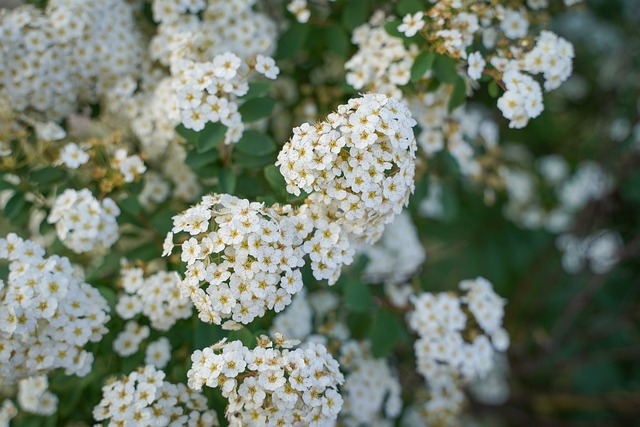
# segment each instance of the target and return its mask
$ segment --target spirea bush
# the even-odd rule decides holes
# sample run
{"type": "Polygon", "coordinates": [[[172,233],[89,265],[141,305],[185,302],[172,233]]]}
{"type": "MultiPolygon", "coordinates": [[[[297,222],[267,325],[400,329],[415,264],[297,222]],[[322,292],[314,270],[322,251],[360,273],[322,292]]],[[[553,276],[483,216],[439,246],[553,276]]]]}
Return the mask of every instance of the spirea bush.
{"type": "Polygon", "coordinates": [[[584,425],[628,425],[640,418],[637,319],[640,240],[640,147],[638,35],[640,12],[632,0],[313,0],[15,0],[0,4],[0,426],[341,426],[584,425]]]}

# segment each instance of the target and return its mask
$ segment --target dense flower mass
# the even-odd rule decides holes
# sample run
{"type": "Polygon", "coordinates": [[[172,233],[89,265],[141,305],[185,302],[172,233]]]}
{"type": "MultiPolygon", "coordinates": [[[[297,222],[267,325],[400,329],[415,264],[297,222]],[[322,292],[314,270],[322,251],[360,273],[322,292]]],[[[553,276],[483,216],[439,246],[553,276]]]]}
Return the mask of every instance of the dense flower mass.
{"type": "Polygon", "coordinates": [[[66,373],[84,376],[90,372],[94,355],[84,350],[86,343],[99,341],[107,331],[105,325],[110,318],[108,303],[94,287],[84,283],[83,274],[72,266],[67,258],[55,256],[45,257],[44,249],[31,241],[22,239],[10,233],[6,238],[0,238],[0,259],[9,261],[9,277],[0,282],[0,385],[10,385],[21,379],[45,374],[58,368],[64,368],[66,373]]]}
{"type": "Polygon", "coordinates": [[[99,404],[93,409],[93,416],[98,422],[108,421],[107,426],[132,425],[139,426],[144,425],[157,426],[198,425],[215,426],[219,425],[217,415],[214,411],[207,409],[207,398],[201,394],[188,389],[183,383],[174,384],[165,380],[166,373],[149,364],[137,370],[120,380],[111,379],[102,389],[102,398],[99,404]]]}
{"type": "Polygon", "coordinates": [[[116,219],[120,212],[118,206],[109,198],[98,201],[89,190],[85,189],[78,191],[71,189],[67,189],[56,198],[47,221],[55,225],[59,239],[68,247],[75,252],[80,253],[91,251],[99,248],[103,249],[111,247],[118,239],[118,227],[116,219]]]}
{"type": "Polygon", "coordinates": [[[325,121],[314,124],[305,124],[294,129],[294,135],[278,154],[278,166],[287,183],[287,191],[298,196],[302,190],[311,194],[308,199],[311,203],[324,209],[329,217],[335,218],[334,223],[351,235],[371,243],[380,238],[385,225],[401,212],[414,188],[416,144],[412,128],[416,124],[406,106],[396,99],[379,94],[367,94],[360,98],[351,99],[348,104],[339,106],[336,113],[330,114],[325,121]]]}
{"type": "Polygon", "coordinates": [[[258,339],[258,346],[251,350],[238,341],[228,342],[223,341],[202,350],[197,350],[191,357],[193,364],[188,374],[190,387],[198,391],[204,386],[220,388],[223,396],[229,399],[226,416],[232,426],[288,425],[293,426],[319,426],[330,425],[340,411],[343,401],[337,387],[345,381],[336,361],[322,344],[307,344],[299,348],[290,349],[294,344],[279,336],[273,341],[263,336],[258,339]]]}

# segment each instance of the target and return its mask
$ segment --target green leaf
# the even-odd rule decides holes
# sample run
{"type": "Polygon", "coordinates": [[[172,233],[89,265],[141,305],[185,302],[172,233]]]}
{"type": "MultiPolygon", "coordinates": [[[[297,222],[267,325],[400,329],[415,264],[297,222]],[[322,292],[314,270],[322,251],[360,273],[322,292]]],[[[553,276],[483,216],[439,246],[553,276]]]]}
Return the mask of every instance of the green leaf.
{"type": "Polygon", "coordinates": [[[454,83],[458,77],[455,61],[447,56],[441,55],[436,55],[433,65],[434,74],[441,82],[450,83],[454,83]]]}
{"type": "Polygon", "coordinates": [[[64,179],[66,175],[64,170],[60,168],[48,167],[38,169],[31,172],[30,176],[31,180],[39,183],[43,183],[50,184],[64,179]]]}
{"type": "Polygon", "coordinates": [[[250,348],[255,347],[256,342],[256,338],[252,332],[245,327],[242,328],[242,329],[230,332],[228,336],[229,341],[239,340],[246,346],[250,348]]]}
{"type": "Polygon", "coordinates": [[[196,316],[195,321],[195,326],[193,329],[193,349],[202,349],[206,347],[210,346],[214,344],[221,339],[220,330],[218,326],[200,321],[196,316]]]}
{"type": "Polygon", "coordinates": [[[465,102],[466,98],[466,84],[463,78],[458,77],[453,85],[453,90],[450,96],[448,106],[448,110],[450,113],[465,102]]]}
{"type": "Polygon", "coordinates": [[[234,162],[237,165],[247,169],[258,168],[262,168],[267,165],[273,164],[275,161],[275,155],[272,153],[267,155],[261,156],[252,156],[244,154],[238,155],[239,154],[234,152],[233,156],[234,162]]]}
{"type": "Polygon", "coordinates": [[[365,22],[369,16],[371,4],[369,0],[348,0],[345,4],[345,6],[342,12],[342,23],[347,30],[352,30],[365,22]]]}
{"type": "Polygon", "coordinates": [[[22,212],[26,205],[26,201],[24,193],[16,192],[6,204],[4,209],[5,217],[10,220],[16,218],[22,212]]]}
{"type": "Polygon", "coordinates": [[[310,25],[302,24],[295,21],[282,35],[279,40],[275,57],[276,61],[293,57],[304,45],[309,33],[310,25]]]}
{"type": "Polygon", "coordinates": [[[350,47],[350,42],[348,37],[346,33],[340,25],[334,23],[330,26],[325,29],[326,42],[329,49],[337,54],[342,57],[344,57],[348,55],[350,47]]]}
{"type": "Polygon", "coordinates": [[[497,98],[499,95],[499,87],[496,81],[492,81],[488,84],[487,88],[489,95],[493,98],[497,98]]]}
{"type": "Polygon", "coordinates": [[[150,261],[154,259],[160,258],[162,252],[157,243],[152,241],[143,244],[137,247],[131,251],[127,253],[127,259],[133,261],[135,260],[150,261]]]}
{"type": "Polygon", "coordinates": [[[198,152],[203,153],[213,149],[215,147],[224,139],[225,134],[227,130],[226,126],[219,122],[208,122],[202,131],[200,131],[199,136],[197,143],[198,152]]]}
{"type": "Polygon", "coordinates": [[[286,195],[286,182],[284,178],[281,174],[278,168],[274,165],[270,165],[264,169],[264,175],[270,187],[277,193],[283,196],[286,195]]]}
{"type": "Polygon", "coordinates": [[[369,338],[371,342],[371,350],[374,357],[379,358],[386,357],[394,348],[398,342],[402,333],[402,322],[395,314],[385,309],[380,309],[375,316],[369,334],[369,338]]]}
{"type": "Polygon", "coordinates": [[[217,150],[213,150],[203,153],[199,153],[195,150],[191,150],[187,155],[185,162],[190,167],[195,170],[211,164],[219,159],[219,154],[217,150]]]}
{"type": "Polygon", "coordinates": [[[367,312],[371,307],[371,299],[372,301],[370,286],[362,281],[357,279],[350,279],[345,283],[344,296],[345,303],[350,310],[356,312],[367,312]]]}
{"type": "Polygon", "coordinates": [[[138,200],[135,196],[130,196],[124,199],[119,202],[120,207],[125,211],[133,215],[138,215],[141,211],[141,206],[138,200]]]}
{"type": "Polygon", "coordinates": [[[191,129],[186,128],[181,122],[180,124],[176,126],[175,130],[177,134],[184,138],[187,142],[196,146],[198,142],[199,138],[199,133],[191,129]]]}
{"type": "Polygon", "coordinates": [[[263,96],[267,94],[271,88],[271,82],[264,82],[253,82],[249,83],[249,91],[244,95],[240,99],[247,100],[254,98],[263,96]]]}
{"type": "Polygon", "coordinates": [[[423,11],[427,8],[424,3],[417,0],[401,0],[397,3],[395,8],[398,16],[403,17],[409,14],[415,14],[416,12],[423,11]]]}
{"type": "Polygon", "coordinates": [[[429,51],[422,51],[416,58],[411,69],[411,82],[415,82],[421,79],[427,71],[431,69],[435,60],[436,56],[435,52],[429,51]]]}
{"type": "Polygon", "coordinates": [[[385,31],[390,35],[396,37],[403,38],[405,37],[403,33],[402,33],[397,29],[399,25],[403,22],[399,19],[395,19],[385,23],[384,26],[385,31]]]}
{"type": "Polygon", "coordinates": [[[276,151],[277,147],[272,138],[264,133],[253,130],[246,130],[243,134],[240,140],[234,147],[234,149],[246,154],[256,156],[260,156],[272,153],[276,151]]]}
{"type": "Polygon", "coordinates": [[[220,188],[223,193],[234,194],[236,185],[236,176],[233,170],[228,168],[220,170],[218,174],[220,188]]]}
{"type": "Polygon", "coordinates": [[[451,222],[458,216],[459,206],[459,202],[454,188],[448,185],[444,185],[442,189],[442,203],[444,212],[443,215],[443,221],[447,222],[451,222]]]}
{"type": "Polygon", "coordinates": [[[171,230],[173,222],[172,218],[176,214],[173,210],[165,209],[160,209],[151,216],[150,222],[154,229],[160,236],[164,236],[171,230]]]}
{"type": "Polygon", "coordinates": [[[249,100],[240,106],[238,110],[242,117],[242,122],[253,122],[266,117],[270,115],[276,103],[274,99],[269,97],[258,97],[249,100]]]}

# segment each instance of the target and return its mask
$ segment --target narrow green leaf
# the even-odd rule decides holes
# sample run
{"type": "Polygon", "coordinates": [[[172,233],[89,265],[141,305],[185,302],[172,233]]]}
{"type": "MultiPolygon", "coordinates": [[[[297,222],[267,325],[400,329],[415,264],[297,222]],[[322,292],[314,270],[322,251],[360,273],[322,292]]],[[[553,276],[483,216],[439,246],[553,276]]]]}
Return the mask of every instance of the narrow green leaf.
{"type": "Polygon", "coordinates": [[[252,122],[269,116],[271,113],[275,105],[275,99],[268,97],[258,97],[249,100],[240,106],[238,110],[242,117],[243,122],[252,122]]]}
{"type": "Polygon", "coordinates": [[[270,187],[279,194],[283,196],[286,195],[286,182],[284,178],[281,174],[278,168],[274,165],[270,165],[264,169],[264,175],[270,187]]]}
{"type": "Polygon", "coordinates": [[[489,95],[493,98],[497,98],[499,95],[499,87],[496,81],[492,81],[488,84],[487,88],[489,95]]]}
{"type": "Polygon", "coordinates": [[[402,331],[402,324],[400,319],[393,313],[385,309],[380,309],[374,318],[373,323],[369,332],[369,338],[371,342],[371,350],[374,357],[379,358],[386,357],[394,349],[400,338],[402,331]]]}
{"type": "Polygon", "coordinates": [[[453,85],[453,90],[450,96],[448,107],[448,111],[451,112],[464,103],[466,99],[466,84],[463,78],[458,77],[453,85]]]}
{"type": "Polygon", "coordinates": [[[199,138],[197,144],[198,152],[203,153],[213,149],[215,147],[223,140],[228,127],[219,122],[208,122],[205,126],[203,130],[199,134],[199,138]]]}
{"type": "Polygon", "coordinates": [[[345,6],[342,12],[342,23],[347,30],[352,30],[365,22],[369,16],[371,4],[369,0],[348,0],[345,4],[345,6]]]}
{"type": "Polygon", "coordinates": [[[310,25],[294,22],[280,37],[275,57],[276,61],[293,57],[304,45],[309,33],[310,25]]]}
{"type": "Polygon", "coordinates": [[[431,69],[433,65],[436,56],[435,52],[429,51],[422,51],[416,58],[411,69],[411,82],[415,82],[421,79],[427,71],[431,69]]]}
{"type": "Polygon", "coordinates": [[[345,303],[349,309],[355,312],[367,312],[371,307],[371,296],[370,285],[367,284],[360,280],[354,279],[348,279],[345,284],[344,295],[345,303]]]}
{"type": "Polygon", "coordinates": [[[246,130],[238,143],[233,148],[239,152],[255,156],[260,156],[272,153],[276,151],[277,147],[272,138],[264,133],[253,130],[246,130]]]}
{"type": "Polygon", "coordinates": [[[227,168],[225,169],[221,169],[218,174],[220,188],[223,193],[234,194],[236,185],[236,175],[232,169],[227,168]]]}
{"type": "Polygon", "coordinates": [[[17,191],[6,204],[4,209],[5,217],[10,220],[16,218],[22,211],[26,205],[25,195],[17,191]]]}
{"type": "Polygon", "coordinates": [[[339,24],[333,24],[325,29],[325,34],[327,46],[330,50],[334,52],[340,56],[345,57],[349,53],[350,43],[349,39],[345,31],[339,24]]]}
{"type": "Polygon", "coordinates": [[[269,154],[261,156],[253,156],[242,153],[233,152],[233,163],[246,169],[261,168],[274,163],[276,159],[276,157],[274,153],[269,154]]]}
{"type": "Polygon", "coordinates": [[[458,75],[456,68],[456,64],[454,60],[446,56],[442,55],[436,55],[433,65],[433,69],[436,77],[442,82],[447,83],[454,83],[458,75]]]}

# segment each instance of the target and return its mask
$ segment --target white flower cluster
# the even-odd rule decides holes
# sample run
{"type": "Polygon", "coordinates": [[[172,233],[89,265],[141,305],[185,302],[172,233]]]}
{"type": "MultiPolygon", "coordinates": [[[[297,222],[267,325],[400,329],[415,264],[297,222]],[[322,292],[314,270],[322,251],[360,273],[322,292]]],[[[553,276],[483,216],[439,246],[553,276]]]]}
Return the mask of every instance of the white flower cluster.
{"type": "MultiPolygon", "coordinates": [[[[249,88],[247,81],[247,76],[250,72],[248,65],[243,62],[240,57],[231,52],[225,52],[217,55],[210,62],[197,62],[186,59],[177,60],[172,63],[171,71],[174,76],[173,85],[178,101],[180,120],[185,127],[197,131],[202,130],[208,122],[221,123],[228,128],[224,140],[225,144],[231,144],[239,141],[244,131],[244,126],[241,115],[238,111],[238,97],[245,95],[249,88]]],[[[255,67],[271,78],[275,78],[279,71],[273,59],[258,55],[255,67]]]]}
{"type": "Polygon", "coordinates": [[[57,396],[48,390],[48,377],[43,375],[41,376],[36,376],[20,380],[18,384],[18,392],[17,399],[21,409],[38,415],[42,415],[46,416],[54,414],[57,410],[58,406],[58,400],[57,396]]]}
{"type": "MultiPolygon", "coordinates": [[[[611,189],[612,183],[612,177],[597,163],[590,161],[580,163],[574,173],[570,175],[570,168],[565,159],[557,155],[551,155],[538,159],[534,171],[523,169],[503,167],[500,171],[508,197],[508,202],[504,209],[505,216],[521,226],[532,229],[543,228],[552,233],[557,233],[566,231],[572,226],[575,215],[591,201],[599,199],[611,189]],[[551,192],[557,202],[553,206],[547,206],[543,204],[544,192],[551,192]]],[[[525,154],[515,150],[509,155],[513,160],[522,161],[525,154]]]]}
{"type": "Polygon", "coordinates": [[[360,251],[368,257],[368,262],[363,274],[364,280],[370,283],[388,283],[393,284],[405,282],[420,268],[426,258],[426,253],[419,239],[416,227],[413,223],[409,214],[405,211],[386,227],[381,239],[374,246],[366,246],[360,251]]]}
{"type": "Polygon", "coordinates": [[[166,367],[171,358],[171,344],[167,337],[162,337],[157,340],[148,344],[145,353],[145,364],[154,366],[159,369],[162,369],[166,367]]]}
{"type": "Polygon", "coordinates": [[[56,197],[47,221],[55,225],[57,234],[62,243],[70,249],[77,253],[88,252],[98,248],[103,249],[111,247],[117,240],[119,236],[116,218],[120,213],[118,206],[109,198],[105,198],[100,201],[94,198],[90,190],[84,189],[77,191],[73,189],[66,189],[63,193],[56,197]]]}
{"type": "Polygon", "coordinates": [[[389,35],[383,26],[385,22],[384,13],[380,11],[373,14],[368,23],[363,24],[355,29],[352,36],[352,43],[358,47],[356,54],[346,62],[344,66],[347,71],[346,82],[356,90],[366,89],[400,99],[404,96],[398,86],[409,84],[413,62],[418,53],[417,46],[411,45],[408,51],[404,45],[402,39],[389,35]]]}
{"type": "Polygon", "coordinates": [[[505,301],[493,291],[492,286],[486,279],[479,277],[474,280],[467,280],[460,282],[460,288],[467,293],[461,297],[445,293],[438,294],[424,293],[413,298],[414,309],[408,316],[409,325],[420,337],[415,343],[414,347],[416,355],[418,372],[426,379],[433,390],[443,386],[448,387],[452,379],[458,379],[464,384],[478,377],[482,377],[492,368],[495,351],[505,351],[509,344],[508,334],[502,327],[505,301]],[[475,331],[473,341],[467,342],[463,336],[469,327],[468,318],[463,309],[463,304],[481,329],[475,331]]]}
{"type": "Polygon", "coordinates": [[[23,6],[7,11],[3,9],[0,19],[0,97],[8,97],[14,110],[40,117],[58,120],[73,112],[80,101],[94,102],[108,91],[116,79],[137,74],[142,48],[142,38],[134,23],[132,6],[124,0],[100,0],[89,2],[82,0],[56,0],[48,2],[46,14],[31,6],[23,6]]]}
{"type": "Polygon", "coordinates": [[[180,319],[185,319],[190,317],[192,313],[192,305],[190,300],[186,297],[181,296],[178,287],[181,279],[176,272],[159,271],[145,278],[143,270],[139,268],[134,268],[129,265],[125,264],[121,272],[121,279],[120,283],[125,293],[119,297],[115,310],[121,318],[128,320],[141,313],[149,319],[152,328],[161,331],[167,331],[180,319]]]}
{"type": "Polygon", "coordinates": [[[204,395],[190,390],[182,383],[174,384],[164,380],[166,375],[162,370],[158,370],[150,364],[137,370],[120,380],[110,380],[102,389],[102,398],[99,404],[93,410],[93,418],[100,422],[108,421],[107,425],[156,426],[160,427],[169,426],[219,426],[217,415],[213,410],[207,410],[207,400],[204,395]]]}
{"type": "Polygon", "coordinates": [[[583,269],[587,263],[590,270],[595,274],[606,274],[619,262],[619,253],[623,246],[623,241],[621,237],[617,232],[609,230],[603,230],[591,234],[585,237],[579,237],[572,234],[564,234],[559,236],[556,240],[556,244],[562,253],[562,265],[565,271],[571,274],[576,273],[583,269]]]}
{"type": "Polygon", "coordinates": [[[402,410],[401,386],[397,376],[392,371],[385,359],[373,359],[366,344],[351,340],[344,343],[341,348],[340,366],[347,371],[342,389],[344,396],[344,405],[340,415],[341,420],[346,427],[369,426],[381,426],[397,418],[402,410]]]}
{"type": "Polygon", "coordinates": [[[372,243],[381,237],[384,225],[390,222],[401,212],[414,188],[416,144],[412,128],[416,124],[406,106],[399,101],[381,94],[367,94],[361,97],[349,100],[348,104],[342,105],[324,121],[311,125],[306,123],[293,130],[294,135],[278,154],[277,165],[286,181],[288,192],[299,196],[301,190],[311,194],[307,199],[314,205],[324,207],[328,217],[334,218],[333,223],[354,237],[372,243]]]}
{"type": "Polygon", "coordinates": [[[129,321],[125,324],[125,328],[123,331],[119,332],[112,344],[114,350],[119,356],[124,357],[130,356],[137,353],[143,340],[149,337],[150,333],[150,328],[145,325],[141,325],[134,321],[129,321]]]}
{"type": "Polygon", "coordinates": [[[257,0],[246,0],[231,2],[223,0],[194,0],[190,1],[174,0],[153,0],[152,5],[154,20],[160,23],[157,34],[152,40],[150,49],[152,58],[158,60],[164,65],[169,65],[175,53],[184,48],[185,38],[196,36],[190,43],[190,59],[204,62],[225,51],[230,51],[245,59],[261,54],[270,55],[276,47],[277,33],[276,23],[267,15],[253,10],[257,0]]]}
{"type": "Polygon", "coordinates": [[[110,318],[107,301],[99,294],[98,290],[83,282],[83,274],[74,269],[67,258],[55,256],[45,258],[45,249],[28,240],[23,240],[13,233],[4,238],[0,238],[0,259],[8,260],[10,273],[6,282],[0,281],[0,384],[11,384],[22,378],[45,374],[58,368],[64,368],[67,375],[86,375],[91,368],[94,355],[82,349],[89,342],[98,342],[107,331],[105,325],[110,318]]]}
{"type": "Polygon", "coordinates": [[[174,217],[174,226],[166,241],[164,255],[168,255],[173,247],[173,233],[186,231],[193,237],[182,243],[181,259],[188,264],[185,279],[178,284],[182,294],[191,298],[198,311],[201,320],[219,324],[223,318],[231,317],[234,321],[247,324],[255,318],[263,316],[266,310],[282,311],[291,301],[291,297],[303,288],[301,269],[304,264],[303,258],[306,254],[303,244],[304,240],[312,231],[313,223],[309,218],[308,209],[292,211],[289,206],[282,207],[277,205],[265,207],[263,203],[254,203],[225,194],[204,197],[202,202],[174,217]],[[208,286],[206,290],[201,288],[202,283],[208,286]]]}
{"type": "Polygon", "coordinates": [[[258,346],[251,350],[238,341],[228,343],[223,341],[202,350],[196,350],[192,356],[193,363],[188,375],[188,386],[199,391],[204,385],[220,388],[223,396],[230,400],[225,414],[231,426],[259,426],[270,425],[303,426],[331,426],[341,409],[343,401],[338,389],[344,378],[335,359],[329,354],[323,345],[310,343],[301,348],[290,349],[293,344],[277,336],[274,344],[269,338],[263,336],[258,339],[258,346]]]}

